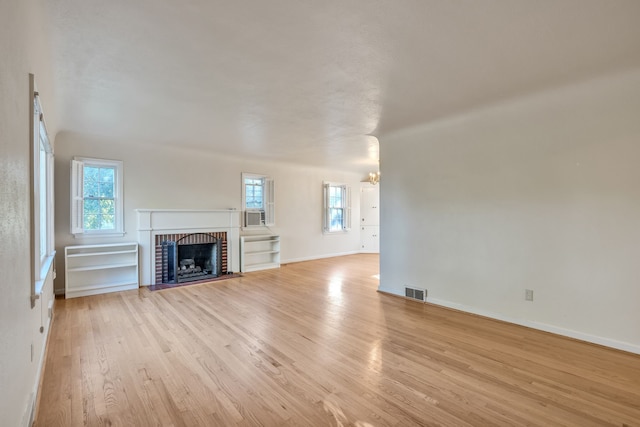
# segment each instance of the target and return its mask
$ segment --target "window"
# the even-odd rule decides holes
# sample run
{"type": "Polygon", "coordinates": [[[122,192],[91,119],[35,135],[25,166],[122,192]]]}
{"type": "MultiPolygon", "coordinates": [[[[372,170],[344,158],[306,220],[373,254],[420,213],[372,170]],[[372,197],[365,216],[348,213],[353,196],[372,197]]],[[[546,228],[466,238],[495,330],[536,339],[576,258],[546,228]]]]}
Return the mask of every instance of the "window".
{"type": "Polygon", "coordinates": [[[74,235],[89,235],[124,234],[123,221],[123,212],[122,189],[123,184],[122,175],[123,163],[119,161],[87,158],[73,158],[72,163],[71,194],[71,230],[74,235]]]}
{"type": "Polygon", "coordinates": [[[39,96],[35,88],[35,78],[30,74],[30,89],[33,97],[31,129],[30,133],[32,142],[32,177],[31,224],[33,253],[32,258],[32,307],[42,291],[46,277],[52,268],[53,260],[55,254],[54,245],[53,219],[54,215],[53,198],[53,150],[48,138],[43,114],[39,96]]]}
{"type": "Polygon", "coordinates": [[[245,178],[245,200],[246,208],[251,209],[264,210],[264,197],[263,199],[264,191],[264,178],[245,178]]]}
{"type": "Polygon", "coordinates": [[[328,233],[341,232],[348,231],[351,227],[351,194],[350,187],[345,184],[330,183],[324,182],[324,201],[323,232],[328,233]]]}
{"type": "Polygon", "coordinates": [[[46,141],[43,137],[47,137],[41,133],[39,137],[39,213],[40,241],[39,256],[41,261],[46,257],[48,250],[48,236],[47,232],[48,222],[47,192],[48,164],[48,157],[46,141]]]}
{"type": "Polygon", "coordinates": [[[263,226],[270,226],[275,224],[275,218],[274,181],[267,176],[247,173],[242,173],[242,208],[244,216],[244,227],[263,226]]]}

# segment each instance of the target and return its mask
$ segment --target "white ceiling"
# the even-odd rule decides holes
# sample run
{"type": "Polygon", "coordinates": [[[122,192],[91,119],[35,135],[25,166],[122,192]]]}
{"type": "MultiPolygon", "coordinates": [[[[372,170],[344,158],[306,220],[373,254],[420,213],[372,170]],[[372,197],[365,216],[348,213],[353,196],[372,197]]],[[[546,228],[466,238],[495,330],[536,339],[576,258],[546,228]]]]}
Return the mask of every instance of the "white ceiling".
{"type": "Polygon", "coordinates": [[[104,139],[134,143],[173,144],[237,155],[251,156],[365,172],[376,168],[377,136],[400,128],[453,115],[484,105],[624,68],[640,66],[640,0],[576,0],[479,0],[475,1],[417,0],[326,0],[322,1],[274,0],[221,1],[217,0],[44,0],[50,19],[58,130],[94,135],[104,139]]]}

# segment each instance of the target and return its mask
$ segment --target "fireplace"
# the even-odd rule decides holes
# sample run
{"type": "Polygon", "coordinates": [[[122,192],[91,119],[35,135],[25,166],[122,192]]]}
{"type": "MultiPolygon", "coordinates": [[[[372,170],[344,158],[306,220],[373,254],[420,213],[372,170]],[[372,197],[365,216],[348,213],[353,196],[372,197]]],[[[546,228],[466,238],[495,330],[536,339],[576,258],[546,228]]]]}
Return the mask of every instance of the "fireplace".
{"type": "MultiPolygon", "coordinates": [[[[191,233],[201,237],[203,233],[221,239],[222,249],[222,274],[240,271],[239,235],[240,229],[240,211],[233,209],[203,210],[179,209],[136,209],[137,221],[138,240],[140,247],[140,281],[142,286],[162,284],[162,241],[177,241],[191,233]]],[[[194,243],[206,243],[204,242],[190,242],[194,243]]]]}
{"type": "Polygon", "coordinates": [[[227,273],[226,233],[204,233],[156,235],[156,283],[172,284],[211,279],[227,273]]]}

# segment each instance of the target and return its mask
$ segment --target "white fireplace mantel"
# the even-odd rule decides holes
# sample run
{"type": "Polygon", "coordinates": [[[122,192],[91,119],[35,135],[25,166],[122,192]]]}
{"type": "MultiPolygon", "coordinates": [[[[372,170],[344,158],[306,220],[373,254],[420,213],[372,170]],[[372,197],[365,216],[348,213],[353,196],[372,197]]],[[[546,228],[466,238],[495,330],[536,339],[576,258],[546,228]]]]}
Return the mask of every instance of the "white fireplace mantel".
{"type": "Polygon", "coordinates": [[[138,225],[138,242],[140,246],[141,258],[140,271],[141,275],[140,282],[143,286],[155,284],[155,238],[157,234],[223,232],[227,233],[227,266],[229,272],[239,272],[239,256],[240,212],[234,209],[222,210],[186,210],[164,209],[136,209],[138,225]]]}

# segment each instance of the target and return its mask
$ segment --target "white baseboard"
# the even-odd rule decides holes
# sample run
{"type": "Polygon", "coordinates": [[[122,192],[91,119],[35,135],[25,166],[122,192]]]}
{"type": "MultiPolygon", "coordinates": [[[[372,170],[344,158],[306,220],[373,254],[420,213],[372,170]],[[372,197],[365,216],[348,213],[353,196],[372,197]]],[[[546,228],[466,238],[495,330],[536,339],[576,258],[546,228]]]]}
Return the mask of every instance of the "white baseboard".
{"type": "MultiPolygon", "coordinates": [[[[474,307],[448,301],[437,299],[427,297],[427,303],[485,317],[555,334],[595,344],[636,354],[640,354],[640,345],[620,341],[588,334],[540,322],[506,316],[474,307]]],[[[406,298],[397,292],[380,287],[377,291],[402,298],[406,298]]]]}
{"type": "Polygon", "coordinates": [[[556,326],[529,320],[510,317],[473,307],[438,299],[427,298],[427,302],[436,305],[454,309],[498,320],[527,327],[583,341],[633,353],[640,354],[640,345],[615,340],[588,334],[556,326]]]}
{"type": "Polygon", "coordinates": [[[357,254],[361,252],[357,251],[350,251],[348,252],[337,253],[329,254],[312,256],[306,257],[294,258],[285,260],[281,260],[281,264],[293,263],[307,261],[329,258],[357,254]]]}

